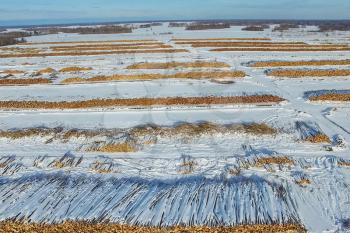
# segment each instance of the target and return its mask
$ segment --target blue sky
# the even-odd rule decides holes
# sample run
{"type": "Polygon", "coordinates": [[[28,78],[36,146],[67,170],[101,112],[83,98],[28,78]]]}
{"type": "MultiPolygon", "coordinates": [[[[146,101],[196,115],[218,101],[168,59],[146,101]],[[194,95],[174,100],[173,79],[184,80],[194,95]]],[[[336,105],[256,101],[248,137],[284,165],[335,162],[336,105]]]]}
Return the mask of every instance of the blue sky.
{"type": "Polygon", "coordinates": [[[350,0],[0,0],[0,25],[30,24],[61,23],[88,22],[119,21],[181,19],[350,19],[350,0]]]}

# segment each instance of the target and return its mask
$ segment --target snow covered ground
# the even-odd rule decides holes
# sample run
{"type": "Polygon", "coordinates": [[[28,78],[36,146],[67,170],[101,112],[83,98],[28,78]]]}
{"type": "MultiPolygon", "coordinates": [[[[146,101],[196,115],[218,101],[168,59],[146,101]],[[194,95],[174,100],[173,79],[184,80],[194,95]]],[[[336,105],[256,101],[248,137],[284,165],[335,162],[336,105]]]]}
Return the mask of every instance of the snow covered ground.
{"type": "MultiPolygon", "coordinates": [[[[69,101],[103,98],[139,98],[211,96],[229,96],[263,94],[271,94],[287,99],[284,103],[272,106],[171,106],[153,108],[122,108],[67,110],[0,110],[0,130],[4,132],[37,128],[90,129],[117,129],[123,132],[111,138],[101,137],[79,137],[66,140],[53,139],[50,135],[13,138],[0,136],[0,221],[8,218],[27,219],[40,222],[58,222],[64,220],[108,220],[119,223],[161,226],[180,225],[207,225],[211,226],[240,224],[297,222],[303,224],[311,232],[346,232],[350,214],[350,150],[348,146],[350,140],[349,103],[311,103],[305,96],[306,92],[322,90],[350,90],[350,77],[312,78],[291,79],[268,77],[265,72],[268,68],[252,68],[246,64],[255,61],[286,60],[329,60],[350,59],[350,51],[324,52],[210,52],[208,48],[193,48],[189,46],[175,44],[172,38],[269,38],[273,41],[319,43],[349,43],[350,32],[335,32],[327,34],[312,32],[307,28],[294,29],[283,33],[266,30],[262,32],[241,31],[241,26],[228,29],[197,31],[187,31],[182,28],[170,28],[165,24],[147,29],[137,29],[131,34],[107,35],[90,35],[62,34],[31,37],[28,42],[127,40],[153,39],[180,49],[187,48],[189,53],[155,54],[125,54],[82,56],[62,56],[0,59],[0,70],[20,70],[26,73],[15,74],[10,78],[29,78],[39,70],[50,67],[56,70],[66,67],[93,67],[92,71],[48,74],[39,77],[52,78],[53,84],[22,86],[0,86],[0,101],[16,100],[69,101]],[[130,136],[125,132],[139,126],[149,124],[166,127],[172,127],[184,123],[210,122],[221,125],[236,124],[263,123],[277,130],[277,134],[269,135],[240,132],[205,134],[197,136],[185,135],[176,135],[172,137],[148,135],[139,139],[145,141],[156,138],[150,144],[144,143],[137,151],[124,153],[91,152],[83,149],[96,142],[122,142],[130,136]],[[233,83],[221,84],[208,79],[195,80],[173,79],[146,81],[129,81],[59,85],[63,79],[73,77],[89,78],[99,75],[157,73],[167,74],[200,70],[241,70],[248,76],[241,79],[233,79],[233,83]],[[127,70],[126,66],[140,62],[218,61],[228,63],[231,68],[208,68],[200,69],[178,68],[167,70],[127,70]],[[300,125],[328,136],[331,141],[320,143],[312,143],[306,140],[300,125]],[[259,158],[290,158],[291,163],[267,163],[262,166],[258,164],[259,158]],[[108,168],[108,172],[97,172],[95,164],[108,168]],[[53,166],[58,161],[69,162],[70,166],[53,166]]],[[[315,69],[350,69],[346,66],[292,67],[315,69]]],[[[51,45],[33,44],[19,47],[38,48],[51,45]]],[[[288,69],[281,66],[272,69],[288,69]]]]}

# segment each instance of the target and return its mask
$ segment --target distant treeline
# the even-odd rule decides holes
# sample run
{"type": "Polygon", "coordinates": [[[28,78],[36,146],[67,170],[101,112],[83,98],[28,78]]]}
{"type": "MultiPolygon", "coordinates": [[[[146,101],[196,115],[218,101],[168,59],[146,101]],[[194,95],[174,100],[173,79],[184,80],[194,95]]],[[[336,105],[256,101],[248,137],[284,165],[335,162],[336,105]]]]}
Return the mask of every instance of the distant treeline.
{"type": "Polygon", "coordinates": [[[346,21],[340,22],[333,22],[329,21],[331,22],[326,22],[320,25],[319,26],[319,30],[320,32],[335,31],[350,31],[350,22],[346,21]]]}
{"type": "Polygon", "coordinates": [[[56,34],[61,32],[62,33],[68,33],[89,34],[111,34],[128,33],[132,33],[132,29],[131,27],[121,26],[115,25],[117,26],[111,25],[106,25],[108,26],[88,27],[54,27],[36,28],[32,28],[26,29],[32,31],[33,31],[34,35],[35,35],[56,34]]]}
{"type": "Polygon", "coordinates": [[[260,31],[266,28],[266,25],[273,25],[271,24],[279,25],[274,28],[274,31],[284,31],[293,28],[297,28],[307,26],[315,26],[319,27],[319,32],[336,31],[336,30],[343,31],[350,31],[350,20],[208,20],[204,21],[197,21],[192,23],[180,22],[170,22],[168,27],[186,27],[187,30],[197,30],[214,29],[227,28],[231,26],[245,26],[244,30],[251,31],[255,30],[260,31]]]}
{"type": "Polygon", "coordinates": [[[200,30],[217,29],[221,29],[230,28],[230,24],[228,23],[208,23],[204,22],[202,23],[192,23],[186,26],[186,30],[200,30]]]}
{"type": "Polygon", "coordinates": [[[302,21],[303,22],[287,23],[282,23],[277,26],[272,30],[275,31],[285,31],[294,28],[298,28],[301,26],[316,26],[319,28],[318,32],[340,31],[350,31],[350,21],[321,21],[313,22],[315,21],[310,22],[306,22],[302,21]]]}
{"type": "Polygon", "coordinates": [[[7,32],[3,29],[0,29],[0,46],[12,45],[14,44],[26,42],[25,37],[42,35],[62,33],[68,33],[91,34],[109,34],[128,33],[132,33],[132,27],[121,26],[107,25],[108,26],[92,27],[77,27],[73,28],[63,27],[42,27],[26,28],[26,31],[19,31],[7,32]]]}
{"type": "Polygon", "coordinates": [[[141,28],[151,28],[153,26],[161,26],[164,24],[156,22],[155,23],[143,24],[138,27],[141,28]]]}
{"type": "MultiPolygon", "coordinates": [[[[205,21],[196,21],[191,23],[187,22],[170,22],[168,27],[185,27],[186,30],[197,30],[220,29],[229,28],[232,26],[243,26],[242,30],[247,31],[262,31],[272,25],[278,25],[273,28],[273,31],[282,32],[294,28],[309,26],[315,26],[319,28],[316,32],[345,31],[350,31],[350,20],[207,20],[205,21]]],[[[101,26],[89,26],[69,27],[61,25],[62,26],[32,27],[24,28],[25,31],[19,31],[7,32],[5,27],[0,27],[0,46],[15,44],[19,42],[25,42],[25,37],[32,36],[62,33],[96,34],[108,34],[131,33],[136,28],[149,28],[153,26],[161,26],[162,22],[151,22],[143,24],[139,26],[135,26],[131,24],[127,25],[122,25],[108,24],[101,26]]]]}
{"type": "Polygon", "coordinates": [[[232,26],[239,26],[258,25],[262,25],[281,24],[294,24],[303,26],[310,26],[331,25],[350,24],[350,20],[212,20],[207,21],[200,21],[196,23],[226,23],[231,25],[232,26]]]}
{"type": "Polygon", "coordinates": [[[174,22],[170,22],[168,26],[169,27],[185,27],[189,24],[187,23],[182,23],[174,22]]]}
{"type": "Polygon", "coordinates": [[[246,31],[264,31],[264,30],[269,28],[271,26],[267,25],[263,24],[264,25],[250,25],[242,28],[241,30],[246,31]]]}
{"type": "Polygon", "coordinates": [[[138,27],[140,28],[151,28],[151,24],[143,24],[138,27]]]}
{"type": "Polygon", "coordinates": [[[28,32],[19,31],[16,31],[12,32],[4,32],[0,33],[0,46],[12,45],[14,44],[27,42],[26,41],[24,38],[32,35],[32,33],[28,32]]]}
{"type": "Polygon", "coordinates": [[[279,26],[274,27],[273,31],[286,31],[293,28],[299,28],[300,26],[300,25],[292,23],[282,23],[280,24],[279,25],[279,26]]]}

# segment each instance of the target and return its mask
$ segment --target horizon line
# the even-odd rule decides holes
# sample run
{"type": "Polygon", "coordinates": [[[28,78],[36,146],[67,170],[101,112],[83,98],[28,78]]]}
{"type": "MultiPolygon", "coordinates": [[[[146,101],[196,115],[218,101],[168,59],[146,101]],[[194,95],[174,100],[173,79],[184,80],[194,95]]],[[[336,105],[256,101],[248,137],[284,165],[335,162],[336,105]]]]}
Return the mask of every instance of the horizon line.
{"type": "MultiPolygon", "coordinates": [[[[293,19],[288,19],[284,18],[276,19],[245,19],[233,18],[231,19],[165,19],[143,20],[110,20],[102,21],[98,22],[98,19],[89,19],[93,21],[89,21],[88,19],[80,19],[83,21],[79,21],[70,23],[47,23],[39,24],[41,23],[28,24],[6,25],[1,25],[4,22],[12,22],[10,21],[0,21],[0,29],[1,28],[14,28],[19,27],[24,28],[33,27],[56,26],[70,26],[81,25],[85,26],[90,25],[99,25],[114,24],[137,23],[166,22],[190,22],[213,21],[234,21],[232,20],[241,21],[312,21],[316,22],[329,21],[350,21],[350,19],[293,19]]],[[[43,21],[51,19],[40,19],[43,21]]],[[[75,20],[73,19],[66,19],[69,20],[75,20]]],[[[34,21],[40,21],[39,19],[34,21]]],[[[23,21],[25,20],[20,20],[23,21]]]]}

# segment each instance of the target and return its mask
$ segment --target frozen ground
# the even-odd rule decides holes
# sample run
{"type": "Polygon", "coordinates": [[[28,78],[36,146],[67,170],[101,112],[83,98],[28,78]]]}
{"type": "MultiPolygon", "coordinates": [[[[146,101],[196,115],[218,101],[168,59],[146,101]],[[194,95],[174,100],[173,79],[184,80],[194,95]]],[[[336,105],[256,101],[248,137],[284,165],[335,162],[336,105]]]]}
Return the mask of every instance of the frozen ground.
{"type": "MultiPolygon", "coordinates": [[[[72,101],[99,98],[125,98],[185,96],[227,96],[259,94],[274,94],[286,99],[285,103],[273,106],[255,106],[161,107],[154,109],[124,109],[40,110],[0,110],[0,131],[17,130],[39,127],[73,129],[128,129],[147,124],[173,126],[182,122],[194,123],[206,121],[221,124],[264,123],[279,130],[276,135],[256,135],[242,132],[207,134],[196,137],[181,135],[173,137],[157,137],[155,142],[144,146],[137,151],[128,153],[87,152],[84,148],[97,141],[105,141],[107,138],[76,138],[66,141],[54,140],[47,143],[50,137],[0,138],[0,219],[14,218],[45,222],[57,222],[68,219],[91,220],[110,220],[120,223],[154,225],[231,225],[245,223],[300,222],[311,232],[347,232],[346,225],[350,218],[350,151],[348,145],[350,141],[349,103],[310,103],[305,96],[305,92],[324,90],[350,90],[349,77],[288,79],[268,77],[265,72],[268,68],[251,68],[246,65],[250,61],[350,59],[350,52],[210,52],[208,48],[196,48],[173,44],[172,38],[266,37],[276,41],[301,41],[309,43],[349,43],[350,34],[346,32],[322,33],[308,32],[308,28],[294,29],[284,33],[268,31],[262,32],[242,32],[238,26],[230,29],[201,31],[186,31],[182,28],[169,28],[165,25],[148,29],[137,29],[133,34],[111,35],[83,35],[63,34],[33,37],[28,41],[36,42],[141,39],[154,39],[179,48],[187,48],[189,53],[82,56],[63,57],[9,58],[0,60],[0,70],[13,69],[27,72],[14,75],[15,78],[27,78],[40,69],[50,67],[57,70],[71,66],[93,67],[92,71],[69,73],[58,73],[52,78],[54,85],[11,86],[0,86],[0,100],[72,101]],[[126,70],[126,66],[140,62],[194,61],[193,60],[211,61],[215,60],[229,64],[231,68],[219,68],[214,70],[240,70],[246,72],[247,78],[236,79],[230,84],[220,84],[207,80],[166,80],[57,85],[64,79],[70,77],[90,78],[97,75],[151,73],[171,74],[177,72],[199,70],[179,68],[168,70],[126,70]],[[327,135],[332,141],[323,143],[307,142],[297,125],[304,122],[327,135]],[[293,164],[266,164],[260,167],[254,163],[260,158],[285,157],[292,159],[293,164]],[[101,164],[109,168],[108,173],[100,173],[93,169],[94,164],[101,164]],[[59,159],[72,162],[71,166],[63,167],[51,166],[59,159]],[[182,172],[185,163],[193,165],[190,172],[182,172]],[[309,184],[301,184],[302,180],[309,180],[309,184]]],[[[326,66],[313,68],[349,69],[349,66],[326,66]]],[[[113,137],[114,142],[123,141],[128,135],[123,134],[113,137]]],[[[37,47],[49,45],[23,45],[20,47],[37,47]]]]}

